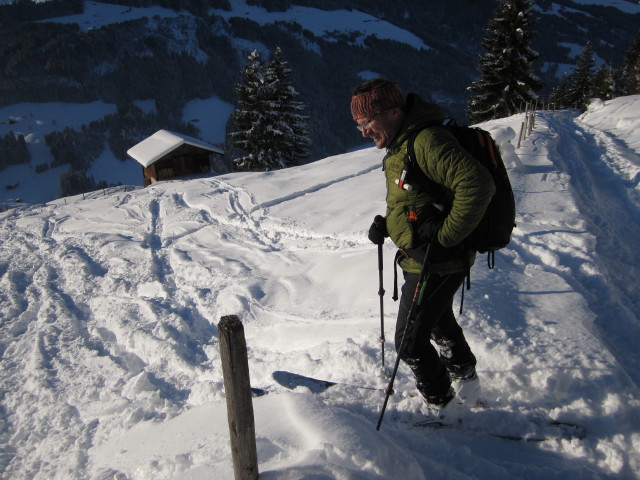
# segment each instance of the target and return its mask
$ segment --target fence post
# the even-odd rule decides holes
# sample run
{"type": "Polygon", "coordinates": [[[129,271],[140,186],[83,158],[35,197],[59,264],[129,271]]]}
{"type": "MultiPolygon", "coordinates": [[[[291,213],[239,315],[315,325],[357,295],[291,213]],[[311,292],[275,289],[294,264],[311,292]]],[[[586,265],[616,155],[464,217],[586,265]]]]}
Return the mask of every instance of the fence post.
{"type": "Polygon", "coordinates": [[[532,133],[533,128],[535,119],[535,112],[533,108],[533,106],[529,112],[529,121],[527,135],[531,135],[532,133]]]}
{"type": "Polygon", "coordinates": [[[519,149],[521,145],[522,139],[523,141],[523,136],[525,128],[525,122],[524,120],[521,124],[521,127],[520,132],[518,138],[517,148],[519,149]]]}
{"type": "Polygon", "coordinates": [[[235,480],[256,480],[259,476],[256,446],[255,429],[247,354],[243,325],[236,315],[222,316],[218,326],[223,377],[225,389],[230,437],[235,480]]]}

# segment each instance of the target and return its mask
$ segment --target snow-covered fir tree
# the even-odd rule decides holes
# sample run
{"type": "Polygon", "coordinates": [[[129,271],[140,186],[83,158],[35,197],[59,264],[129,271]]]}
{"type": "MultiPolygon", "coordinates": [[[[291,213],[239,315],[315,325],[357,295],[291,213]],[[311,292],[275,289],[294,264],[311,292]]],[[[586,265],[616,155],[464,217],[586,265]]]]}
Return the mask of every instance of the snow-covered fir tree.
{"type": "Polygon", "coordinates": [[[542,86],[540,80],[533,72],[533,63],[538,57],[538,53],[531,49],[530,44],[533,37],[531,13],[533,2],[529,0],[503,0],[499,5],[494,16],[489,22],[485,37],[482,42],[483,52],[479,62],[481,77],[469,87],[471,94],[466,113],[472,123],[508,116],[519,111],[526,103],[537,100],[537,92],[542,86]]]}
{"type": "Polygon", "coordinates": [[[623,90],[626,95],[640,94],[640,33],[638,33],[627,51],[625,55],[624,62],[622,68],[622,74],[623,90]]]}
{"type": "Polygon", "coordinates": [[[234,113],[233,118],[237,130],[231,134],[234,147],[245,152],[245,155],[232,159],[236,170],[264,171],[284,168],[296,165],[308,155],[309,138],[306,123],[307,118],[301,114],[305,105],[294,100],[298,94],[287,78],[290,72],[282,58],[282,52],[278,47],[269,63],[265,64],[256,50],[248,56],[248,61],[242,72],[242,83],[235,87],[238,98],[238,106],[234,113]]]}
{"type": "Polygon", "coordinates": [[[248,57],[247,62],[242,71],[242,83],[236,85],[236,92],[238,99],[238,105],[232,117],[237,130],[230,134],[233,146],[248,153],[243,158],[233,158],[234,166],[248,167],[253,164],[257,165],[261,161],[260,154],[262,150],[262,136],[258,126],[265,115],[267,105],[264,99],[266,89],[264,75],[264,67],[259,53],[254,50],[248,57]]]}
{"type": "Polygon", "coordinates": [[[308,117],[302,114],[305,108],[304,104],[296,100],[299,94],[288,79],[291,72],[283,58],[282,50],[278,47],[274,52],[273,56],[267,67],[267,77],[272,84],[274,97],[273,104],[273,111],[277,113],[278,122],[272,133],[273,151],[278,153],[284,166],[294,166],[308,157],[310,141],[307,125],[308,117]]]}

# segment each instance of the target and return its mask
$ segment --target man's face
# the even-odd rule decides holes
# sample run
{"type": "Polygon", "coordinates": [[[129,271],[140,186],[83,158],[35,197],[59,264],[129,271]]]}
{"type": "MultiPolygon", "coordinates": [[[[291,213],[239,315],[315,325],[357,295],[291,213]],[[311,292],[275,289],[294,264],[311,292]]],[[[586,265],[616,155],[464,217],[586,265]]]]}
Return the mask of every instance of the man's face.
{"type": "Polygon", "coordinates": [[[368,118],[361,119],[357,121],[358,125],[358,129],[362,132],[362,136],[371,138],[378,149],[386,148],[391,142],[397,133],[399,126],[400,109],[396,108],[384,112],[376,114],[368,118]]]}

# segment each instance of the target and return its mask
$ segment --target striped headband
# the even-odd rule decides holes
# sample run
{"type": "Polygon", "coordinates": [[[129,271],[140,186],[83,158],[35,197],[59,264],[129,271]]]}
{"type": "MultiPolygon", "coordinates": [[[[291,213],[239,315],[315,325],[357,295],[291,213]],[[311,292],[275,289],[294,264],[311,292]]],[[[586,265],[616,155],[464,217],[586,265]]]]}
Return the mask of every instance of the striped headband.
{"type": "Polygon", "coordinates": [[[397,107],[402,108],[405,104],[405,98],[400,89],[394,82],[388,85],[353,96],[351,102],[351,111],[353,119],[356,121],[363,118],[369,118],[375,115],[397,107]]]}

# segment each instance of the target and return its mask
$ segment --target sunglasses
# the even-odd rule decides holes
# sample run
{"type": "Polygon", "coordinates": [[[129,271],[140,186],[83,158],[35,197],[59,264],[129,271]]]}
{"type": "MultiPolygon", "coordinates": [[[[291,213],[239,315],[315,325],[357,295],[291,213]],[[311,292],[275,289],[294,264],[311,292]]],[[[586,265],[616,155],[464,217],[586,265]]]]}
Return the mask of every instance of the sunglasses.
{"type": "Polygon", "coordinates": [[[364,124],[359,124],[355,127],[361,132],[364,132],[365,129],[369,129],[371,124],[376,117],[383,114],[387,112],[388,110],[387,111],[379,112],[370,117],[364,124]]]}

